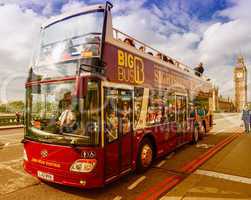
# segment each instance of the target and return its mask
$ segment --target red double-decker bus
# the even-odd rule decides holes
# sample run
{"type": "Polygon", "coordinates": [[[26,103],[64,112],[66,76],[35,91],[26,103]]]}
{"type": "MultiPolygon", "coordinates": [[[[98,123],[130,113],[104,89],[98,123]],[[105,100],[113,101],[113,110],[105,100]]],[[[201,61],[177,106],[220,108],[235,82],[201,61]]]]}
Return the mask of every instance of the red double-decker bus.
{"type": "Polygon", "coordinates": [[[85,7],[74,13],[69,13],[53,18],[42,26],[40,40],[33,59],[26,85],[26,123],[24,139],[24,169],[32,175],[46,181],[83,188],[90,188],[103,186],[134,170],[143,171],[150,167],[153,160],[172,151],[179,146],[189,142],[197,142],[202,135],[209,131],[212,125],[211,106],[213,85],[204,75],[195,72],[180,62],[167,56],[127,35],[120,32],[112,27],[111,4],[107,3],[103,5],[96,5],[85,7]]]}

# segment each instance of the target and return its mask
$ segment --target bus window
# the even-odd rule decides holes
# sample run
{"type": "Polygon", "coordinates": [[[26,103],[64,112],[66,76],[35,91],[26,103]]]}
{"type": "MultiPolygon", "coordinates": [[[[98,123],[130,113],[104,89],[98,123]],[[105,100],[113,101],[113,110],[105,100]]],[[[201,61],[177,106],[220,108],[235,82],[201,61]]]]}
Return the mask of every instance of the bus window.
{"type": "Polygon", "coordinates": [[[182,122],[186,121],[187,116],[186,111],[187,113],[187,104],[186,97],[184,96],[176,96],[176,119],[178,123],[182,123],[182,122]]]}
{"type": "Polygon", "coordinates": [[[150,93],[147,116],[147,124],[149,125],[158,124],[162,122],[163,116],[163,92],[156,90],[151,90],[150,93]]]}
{"type": "Polygon", "coordinates": [[[165,122],[171,122],[175,121],[175,96],[173,94],[166,92],[165,92],[164,96],[163,100],[164,98],[164,110],[165,122]]]}
{"type": "Polygon", "coordinates": [[[109,143],[117,139],[118,139],[118,98],[118,90],[114,89],[110,89],[106,88],[105,90],[105,94],[104,98],[105,102],[105,132],[108,143],[109,143]]]}
{"type": "Polygon", "coordinates": [[[144,91],[144,88],[139,88],[135,87],[134,92],[134,124],[136,128],[137,125],[139,120],[142,107],[142,103],[144,91]]]}
{"type": "Polygon", "coordinates": [[[120,93],[120,110],[119,108],[120,116],[120,130],[122,130],[122,134],[125,135],[131,132],[131,125],[132,117],[131,113],[132,103],[132,92],[129,90],[121,90],[120,93]]]}

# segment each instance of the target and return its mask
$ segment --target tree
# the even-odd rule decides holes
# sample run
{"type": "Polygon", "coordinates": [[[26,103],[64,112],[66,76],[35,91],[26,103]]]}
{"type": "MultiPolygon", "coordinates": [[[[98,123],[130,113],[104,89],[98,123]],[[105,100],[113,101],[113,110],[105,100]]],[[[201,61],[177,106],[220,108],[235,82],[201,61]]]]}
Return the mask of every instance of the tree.
{"type": "Polygon", "coordinates": [[[13,102],[9,102],[7,106],[11,112],[23,112],[24,108],[25,105],[23,101],[11,101],[13,102]]]}

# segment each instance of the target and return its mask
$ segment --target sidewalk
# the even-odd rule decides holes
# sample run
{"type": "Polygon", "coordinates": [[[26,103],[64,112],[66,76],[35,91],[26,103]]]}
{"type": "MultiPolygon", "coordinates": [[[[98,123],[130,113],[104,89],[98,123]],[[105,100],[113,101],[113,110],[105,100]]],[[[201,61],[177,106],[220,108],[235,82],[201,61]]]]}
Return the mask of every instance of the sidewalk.
{"type": "MultiPolygon", "coordinates": [[[[2,130],[15,129],[20,128],[24,128],[24,125],[12,125],[8,126],[0,126],[0,132],[2,130]]],[[[1,145],[1,144],[0,143],[0,145],[1,145]]]]}
{"type": "Polygon", "coordinates": [[[251,160],[250,153],[251,155],[251,135],[242,134],[242,135],[226,147],[211,159],[199,169],[193,173],[186,179],[163,197],[162,196],[161,200],[193,200],[197,199],[201,200],[226,199],[251,199],[251,170],[250,166],[251,160]]]}

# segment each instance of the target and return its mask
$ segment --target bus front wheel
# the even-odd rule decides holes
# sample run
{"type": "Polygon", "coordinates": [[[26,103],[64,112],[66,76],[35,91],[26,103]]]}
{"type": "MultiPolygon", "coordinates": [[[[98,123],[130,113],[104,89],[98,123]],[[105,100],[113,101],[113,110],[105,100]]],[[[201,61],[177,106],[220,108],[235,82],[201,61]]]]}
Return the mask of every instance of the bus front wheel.
{"type": "Polygon", "coordinates": [[[139,149],[137,159],[137,171],[139,172],[143,172],[148,169],[151,165],[153,160],[153,148],[152,143],[148,140],[150,139],[144,138],[139,147],[139,149]]]}

